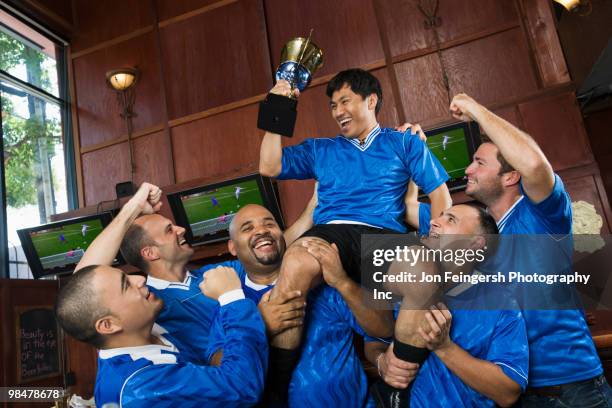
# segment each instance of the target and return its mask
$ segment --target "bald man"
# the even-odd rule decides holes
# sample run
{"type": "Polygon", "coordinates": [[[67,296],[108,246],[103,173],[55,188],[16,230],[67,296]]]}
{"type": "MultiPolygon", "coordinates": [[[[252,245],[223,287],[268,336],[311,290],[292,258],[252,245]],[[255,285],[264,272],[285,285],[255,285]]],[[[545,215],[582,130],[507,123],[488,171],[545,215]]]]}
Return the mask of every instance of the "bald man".
{"type": "MultiPolygon", "coordinates": [[[[202,280],[203,269],[187,271],[187,265],[195,251],[185,239],[185,229],[176,225],[170,220],[157,213],[161,205],[159,201],[162,191],[156,186],[144,183],[115,219],[98,237],[81,260],[76,269],[89,265],[111,265],[121,245],[121,251],[128,263],[135,266],[147,275],[146,284],[153,294],[164,301],[164,306],[155,321],[164,327],[174,338],[183,355],[191,361],[206,364],[210,362],[213,354],[208,348],[209,333],[218,313],[218,302],[203,295],[199,287],[202,280]],[[157,203],[155,208],[151,208],[151,202],[157,203]]],[[[302,215],[285,233],[285,239],[290,243],[312,225],[312,212],[316,203],[315,195],[302,215]]]]}

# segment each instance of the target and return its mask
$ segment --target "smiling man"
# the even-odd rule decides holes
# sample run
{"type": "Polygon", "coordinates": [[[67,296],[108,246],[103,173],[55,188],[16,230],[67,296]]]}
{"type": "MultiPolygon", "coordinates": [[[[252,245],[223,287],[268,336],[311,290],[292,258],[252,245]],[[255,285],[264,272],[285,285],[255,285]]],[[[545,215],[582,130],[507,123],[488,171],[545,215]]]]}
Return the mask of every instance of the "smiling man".
{"type": "MultiPolygon", "coordinates": [[[[321,266],[301,243],[305,237],[337,245],[344,268],[355,281],[360,282],[360,251],[362,233],[406,232],[404,198],[410,178],[414,179],[430,198],[435,211],[441,211],[450,206],[450,197],[445,182],[448,177],[442,166],[418,137],[388,129],[381,129],[376,118],[382,106],[382,91],[379,81],[367,71],[356,69],[339,72],[328,84],[326,93],[329,98],[332,117],[339,127],[340,133],[337,137],[308,139],[298,145],[282,148],[281,136],[267,132],[264,136],[260,151],[260,173],[280,179],[316,179],[318,183],[318,205],[314,214],[315,227],[305,233],[304,237],[289,247],[283,261],[278,282],[272,294],[272,298],[283,292],[298,290],[304,295],[321,280],[321,266]]],[[[297,327],[276,336],[271,343],[275,348],[286,351],[286,358],[297,358],[302,329],[297,327]]],[[[270,93],[286,96],[299,94],[285,81],[279,81],[270,93]]]]}
{"type": "MultiPolygon", "coordinates": [[[[488,310],[487,305],[493,304],[490,299],[505,294],[504,290],[485,284],[450,284],[442,285],[445,300],[449,310],[443,305],[432,306],[429,311],[413,310],[414,296],[424,289],[424,285],[404,285],[410,292],[410,307],[404,302],[397,318],[395,338],[410,344],[423,343],[432,353],[419,369],[415,379],[416,367],[398,359],[393,346],[376,342],[368,342],[365,346],[367,358],[377,366],[380,375],[387,384],[398,389],[412,387],[409,395],[391,400],[380,396],[379,403],[385,407],[477,407],[512,406],[526,387],[529,355],[525,323],[521,313],[516,306],[503,310],[488,310]]],[[[478,249],[489,252],[496,241],[495,236],[498,232],[494,219],[481,208],[474,205],[455,205],[429,222],[429,213],[424,206],[421,210],[421,221],[418,225],[423,245],[433,249],[478,249]]],[[[460,266],[452,262],[439,262],[439,270],[476,276],[480,275],[478,262],[467,262],[460,266]]],[[[417,264],[413,268],[420,271],[425,266],[417,264]]],[[[376,386],[374,391],[378,393],[381,387],[376,386]]]]}
{"type": "MultiPolygon", "coordinates": [[[[121,251],[128,263],[135,266],[147,275],[146,284],[155,295],[164,301],[164,306],[156,320],[174,339],[184,358],[202,364],[208,364],[211,360],[213,352],[208,348],[210,331],[219,313],[218,302],[203,295],[199,287],[203,277],[204,268],[188,271],[187,265],[193,254],[193,250],[185,238],[185,229],[172,223],[172,221],[157,213],[161,205],[160,199],[162,192],[158,187],[144,182],[132,199],[125,204],[122,210],[109,226],[97,237],[79,263],[77,270],[89,265],[111,265],[121,245],[121,251]],[[155,209],[150,205],[155,202],[155,209]]],[[[312,210],[317,201],[314,195],[307,208],[297,221],[285,233],[285,238],[291,242],[312,224],[312,210]]]]}
{"type": "Polygon", "coordinates": [[[103,265],[90,265],[80,269],[59,292],[56,307],[58,322],[67,333],[100,349],[95,389],[96,404],[116,403],[124,407],[174,406],[189,407],[213,406],[232,407],[251,406],[257,401],[263,388],[267,357],[266,341],[263,324],[254,304],[245,298],[234,270],[221,267],[209,272],[201,289],[204,294],[220,304],[219,321],[225,333],[223,344],[225,358],[218,367],[197,364],[182,355],[172,335],[154,322],[163,306],[163,301],[150,292],[146,286],[144,277],[137,275],[127,275],[118,269],[103,265]]]}

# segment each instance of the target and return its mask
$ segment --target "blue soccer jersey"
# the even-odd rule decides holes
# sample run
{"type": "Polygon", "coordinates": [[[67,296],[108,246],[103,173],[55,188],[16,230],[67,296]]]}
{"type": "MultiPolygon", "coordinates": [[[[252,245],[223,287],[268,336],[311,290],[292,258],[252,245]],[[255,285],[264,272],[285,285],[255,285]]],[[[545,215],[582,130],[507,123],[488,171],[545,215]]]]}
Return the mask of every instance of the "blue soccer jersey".
{"type": "MultiPolygon", "coordinates": [[[[530,350],[529,386],[541,387],[569,383],[589,379],[601,374],[603,370],[582,310],[576,309],[565,310],[524,310],[523,314],[526,324],[530,350]]],[[[554,234],[547,243],[558,247],[555,251],[536,249],[525,254],[525,246],[510,239],[501,241],[497,254],[482,267],[488,272],[505,271],[560,271],[560,265],[571,265],[572,243],[571,235],[572,223],[571,201],[559,176],[555,174],[555,185],[549,197],[537,204],[524,195],[510,208],[498,222],[498,227],[502,235],[538,234],[540,240],[547,235],[554,234]],[[559,239],[560,235],[568,235],[566,239],[559,239]],[[550,257],[551,253],[564,256],[550,257]]],[[[426,212],[430,210],[428,205],[420,204],[420,211],[426,212]]],[[[527,290],[527,285],[522,285],[523,290],[527,290]]]]}
{"type": "Polygon", "coordinates": [[[202,278],[202,269],[187,272],[184,282],[171,282],[148,276],[147,285],[156,296],[164,301],[164,306],[156,320],[173,338],[182,355],[186,360],[201,364],[207,364],[211,355],[207,347],[209,334],[213,323],[218,313],[218,303],[204,295],[199,288],[202,278]]]}
{"type": "Polygon", "coordinates": [[[174,338],[159,325],[155,325],[153,333],[164,345],[154,344],[143,346],[100,350],[95,390],[95,399],[98,407],[106,403],[117,403],[124,407],[200,407],[204,406],[217,407],[236,407],[251,406],[257,402],[263,390],[265,373],[267,365],[268,349],[264,325],[254,304],[241,293],[242,299],[231,300],[220,308],[219,319],[226,334],[223,345],[224,355],[220,367],[196,364],[186,359],[173,342],[174,338]]]}
{"type": "Polygon", "coordinates": [[[316,179],[318,183],[318,203],[313,216],[315,224],[324,224],[336,222],[357,223],[404,232],[406,228],[404,221],[405,207],[404,198],[410,178],[428,194],[445,182],[449,178],[445,170],[423,141],[409,132],[403,133],[377,126],[367,137],[362,145],[356,140],[343,137],[307,139],[300,144],[284,148],[282,158],[282,170],[277,179],[316,179]]]}
{"type": "MultiPolygon", "coordinates": [[[[353,345],[353,331],[371,341],[377,340],[367,336],[357,322],[350,309],[338,291],[326,285],[321,285],[310,291],[308,296],[301,356],[292,376],[289,389],[289,407],[355,407],[374,406],[368,392],[367,378],[353,345]]],[[[258,285],[249,280],[246,271],[238,260],[204,267],[208,270],[220,265],[235,268],[243,283],[243,289],[247,297],[258,303],[262,296],[274,286],[272,285],[258,285]]],[[[211,349],[217,348],[215,340],[211,340],[211,349]]],[[[215,333],[221,332],[214,329],[215,333]]]]}
{"type": "MultiPolygon", "coordinates": [[[[528,343],[525,324],[520,311],[470,310],[454,309],[449,305],[453,317],[450,334],[451,340],[472,356],[498,365],[504,373],[524,390],[527,386],[529,363],[528,343]]],[[[439,359],[435,353],[432,353],[420,369],[414,381],[411,396],[410,407],[496,407],[495,403],[466,384],[439,359]]]]}

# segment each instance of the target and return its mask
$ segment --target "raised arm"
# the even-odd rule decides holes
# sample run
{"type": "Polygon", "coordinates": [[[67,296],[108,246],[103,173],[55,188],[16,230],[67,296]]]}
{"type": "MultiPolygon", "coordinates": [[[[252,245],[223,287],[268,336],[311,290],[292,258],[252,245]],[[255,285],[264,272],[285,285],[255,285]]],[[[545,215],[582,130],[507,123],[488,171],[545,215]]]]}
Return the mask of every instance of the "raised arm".
{"type": "Polygon", "coordinates": [[[298,219],[288,228],[284,231],[284,236],[287,246],[291,245],[299,237],[313,226],[313,214],[318,202],[317,192],[318,186],[318,181],[314,187],[313,193],[306,207],[298,219]]]}
{"type": "MultiPolygon", "coordinates": [[[[260,174],[269,177],[275,177],[280,174],[282,167],[282,142],[281,135],[269,132],[265,132],[260,149],[260,155],[259,170],[260,174]]],[[[296,97],[300,94],[298,89],[292,90],[289,82],[280,79],[275,86],[270,91],[270,93],[289,97],[293,93],[296,97]]]]}
{"type": "Polygon", "coordinates": [[[550,195],[554,186],[554,173],[551,165],[538,145],[529,135],[487,109],[465,94],[459,94],[454,97],[450,107],[451,112],[454,117],[464,121],[475,120],[481,127],[483,131],[497,147],[504,158],[513,168],[519,172],[522,178],[522,185],[525,193],[533,202],[538,203],[550,195]]]}
{"type": "Polygon", "coordinates": [[[142,214],[151,214],[160,210],[162,204],[160,200],[162,192],[157,186],[147,183],[143,183],[133,197],[126,203],[118,214],[113,220],[95,239],[88,248],[75,269],[75,273],[86,266],[93,265],[111,265],[119,250],[121,242],[128,229],[137,217],[142,214]]]}

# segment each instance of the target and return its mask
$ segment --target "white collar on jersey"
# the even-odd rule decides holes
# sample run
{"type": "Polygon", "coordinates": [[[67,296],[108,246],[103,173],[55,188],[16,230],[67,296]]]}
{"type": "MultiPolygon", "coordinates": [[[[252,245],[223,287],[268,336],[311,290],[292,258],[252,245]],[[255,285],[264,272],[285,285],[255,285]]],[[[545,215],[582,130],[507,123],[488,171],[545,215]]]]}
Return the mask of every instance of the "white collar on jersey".
{"type": "Polygon", "coordinates": [[[345,138],[345,139],[362,151],[366,151],[376,137],[381,133],[381,129],[379,124],[377,124],[361,143],[357,138],[345,138]]]}
{"type": "Polygon", "coordinates": [[[179,289],[188,290],[190,286],[191,280],[194,276],[187,270],[186,276],[183,282],[173,282],[153,277],[148,275],[146,283],[147,285],[159,290],[163,290],[170,287],[179,289]]]}
{"type": "Polygon", "coordinates": [[[259,284],[254,282],[250,279],[249,280],[248,274],[245,274],[245,286],[246,286],[254,290],[259,291],[265,289],[269,286],[274,286],[277,282],[276,278],[270,285],[259,284]]]}
{"type": "Polygon", "coordinates": [[[177,362],[176,355],[168,353],[161,353],[165,351],[173,353],[178,353],[178,349],[167,339],[163,336],[168,332],[164,328],[155,323],[154,324],[152,330],[152,334],[157,337],[162,341],[163,345],[153,344],[143,346],[125,347],[99,350],[99,357],[102,359],[109,359],[121,355],[129,355],[133,361],[144,358],[150,361],[154,364],[173,364],[177,362]]]}
{"type": "Polygon", "coordinates": [[[521,197],[515,201],[515,202],[504,214],[497,223],[497,226],[500,233],[501,233],[510,215],[518,204],[523,200],[525,196],[521,194],[521,197]]]}

